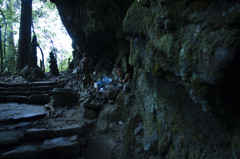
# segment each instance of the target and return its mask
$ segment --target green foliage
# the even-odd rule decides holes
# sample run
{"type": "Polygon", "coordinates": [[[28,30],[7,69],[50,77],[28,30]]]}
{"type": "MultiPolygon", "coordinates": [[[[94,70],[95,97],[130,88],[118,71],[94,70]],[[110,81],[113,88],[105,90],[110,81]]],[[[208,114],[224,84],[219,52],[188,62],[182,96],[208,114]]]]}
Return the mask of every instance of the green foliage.
{"type": "Polygon", "coordinates": [[[69,53],[65,51],[67,50],[61,50],[59,54],[60,56],[59,60],[60,62],[59,63],[60,71],[66,71],[68,68],[68,59],[72,60],[73,59],[72,54],[73,53],[69,53]]]}
{"type": "MultiPolygon", "coordinates": [[[[33,27],[38,39],[38,43],[43,50],[45,55],[50,51],[47,51],[54,48],[58,48],[58,58],[60,70],[66,70],[68,63],[68,58],[72,56],[71,53],[64,48],[55,43],[57,35],[55,31],[54,27],[58,27],[59,25],[57,21],[58,16],[51,16],[54,15],[58,15],[55,5],[48,0],[34,0],[32,4],[33,10],[33,27]]],[[[14,71],[16,62],[17,52],[17,40],[16,35],[18,37],[21,12],[21,0],[0,0],[0,4],[2,12],[4,13],[7,25],[3,26],[2,31],[2,39],[3,47],[5,42],[6,53],[4,56],[4,62],[3,60],[4,67],[4,71],[14,71]],[[4,41],[4,36],[7,41],[4,41]],[[6,28],[6,35],[4,33],[6,28]]],[[[46,70],[50,70],[47,62],[47,55],[45,58],[45,64],[46,70]]],[[[43,59],[39,49],[38,51],[38,58],[43,59]]],[[[3,25],[3,19],[0,15],[0,24],[3,25]]]]}
{"type": "MultiPolygon", "coordinates": [[[[54,15],[58,15],[58,13],[56,9],[56,6],[52,3],[50,1],[36,0],[33,4],[33,21],[35,29],[36,34],[38,38],[38,42],[41,47],[45,50],[56,50],[54,51],[57,55],[57,59],[59,68],[60,71],[64,71],[67,69],[68,65],[68,58],[72,58],[72,56],[71,52],[67,51],[66,48],[62,47],[58,40],[59,39],[57,36],[58,32],[55,32],[54,28],[59,30],[59,27],[61,30],[61,32],[66,32],[63,27],[62,25],[61,29],[59,26],[58,20],[59,20],[57,16],[52,16],[54,13],[54,15]]],[[[49,71],[49,65],[46,61],[45,63],[45,67],[47,72],[49,71]]],[[[49,58],[46,60],[49,61],[49,58]]]]}
{"type": "Polygon", "coordinates": [[[14,41],[14,36],[13,38],[14,32],[13,27],[14,23],[19,23],[19,12],[17,11],[20,7],[20,5],[19,0],[14,0],[16,1],[10,0],[2,0],[0,4],[1,4],[1,10],[3,13],[5,17],[5,22],[3,16],[0,16],[0,22],[3,27],[2,28],[2,32],[1,39],[2,37],[3,55],[3,71],[14,71],[15,66],[16,52],[14,41]]]}

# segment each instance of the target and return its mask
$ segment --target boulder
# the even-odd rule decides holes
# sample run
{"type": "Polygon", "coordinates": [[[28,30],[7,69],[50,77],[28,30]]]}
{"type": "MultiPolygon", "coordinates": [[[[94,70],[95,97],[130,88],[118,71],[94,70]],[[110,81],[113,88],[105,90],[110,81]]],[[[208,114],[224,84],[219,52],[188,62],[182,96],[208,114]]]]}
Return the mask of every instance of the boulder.
{"type": "Polygon", "coordinates": [[[94,109],[99,109],[104,105],[104,101],[103,100],[93,99],[89,105],[86,107],[94,109]]]}
{"type": "Polygon", "coordinates": [[[89,108],[85,108],[84,111],[84,113],[83,114],[85,119],[92,120],[96,119],[97,115],[97,114],[94,110],[89,108]]]}
{"type": "Polygon", "coordinates": [[[119,120],[119,118],[118,105],[116,104],[106,104],[103,109],[104,110],[101,110],[99,114],[99,118],[97,122],[97,126],[99,131],[102,132],[106,131],[108,129],[109,125],[111,122],[115,122],[119,120]]]}

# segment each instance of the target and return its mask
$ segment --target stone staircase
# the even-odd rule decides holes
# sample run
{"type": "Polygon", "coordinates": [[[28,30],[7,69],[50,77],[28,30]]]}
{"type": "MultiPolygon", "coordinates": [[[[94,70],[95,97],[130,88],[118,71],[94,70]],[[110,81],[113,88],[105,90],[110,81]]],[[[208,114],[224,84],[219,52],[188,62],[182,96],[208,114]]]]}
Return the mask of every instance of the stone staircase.
{"type": "MultiPolygon", "coordinates": [[[[33,159],[52,158],[69,159],[81,156],[82,148],[87,142],[83,135],[83,127],[84,123],[80,124],[79,122],[70,122],[71,119],[66,118],[65,124],[59,123],[59,121],[56,121],[57,125],[51,124],[48,120],[47,116],[47,112],[42,105],[19,104],[17,103],[6,103],[4,104],[0,104],[0,159],[33,159]]],[[[55,120],[55,118],[51,119],[55,120]]]]}
{"type": "MultiPolygon", "coordinates": [[[[87,143],[87,140],[84,136],[83,127],[85,123],[79,121],[69,117],[69,115],[58,116],[52,117],[43,105],[49,102],[52,95],[51,93],[54,88],[62,88],[66,85],[63,83],[50,82],[46,81],[47,82],[37,82],[18,84],[0,83],[0,159],[35,159],[50,158],[69,159],[76,158],[81,159],[84,147],[87,143]]],[[[57,107],[59,108],[54,108],[57,114],[59,110],[63,110],[67,108],[57,107]]],[[[72,110],[73,114],[76,111],[72,110]]]]}
{"type": "Polygon", "coordinates": [[[4,83],[0,82],[0,103],[10,103],[14,102],[19,103],[38,104],[45,104],[49,102],[51,94],[51,90],[54,88],[61,88],[65,85],[63,83],[59,83],[55,82],[43,81],[45,82],[36,82],[20,84],[14,84],[4,83]]]}

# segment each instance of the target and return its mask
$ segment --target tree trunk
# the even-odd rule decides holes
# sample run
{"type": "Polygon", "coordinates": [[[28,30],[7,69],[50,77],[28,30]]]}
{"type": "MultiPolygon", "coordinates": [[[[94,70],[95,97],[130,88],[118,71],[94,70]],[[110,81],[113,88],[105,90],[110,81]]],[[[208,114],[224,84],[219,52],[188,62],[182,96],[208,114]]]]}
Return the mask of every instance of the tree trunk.
{"type": "Polygon", "coordinates": [[[27,64],[28,66],[28,59],[30,51],[31,37],[31,32],[32,14],[32,0],[22,0],[21,8],[21,12],[20,29],[19,37],[18,54],[17,65],[17,69],[23,69],[27,64]]]}
{"type": "Polygon", "coordinates": [[[11,30],[8,34],[7,39],[8,37],[8,51],[10,51],[12,55],[15,55],[16,49],[15,48],[14,37],[13,28],[13,24],[10,24],[10,28],[11,30]]]}
{"type": "Polygon", "coordinates": [[[2,30],[1,32],[2,26],[0,26],[0,46],[1,60],[1,67],[0,76],[2,76],[3,72],[3,57],[2,44],[2,35],[1,37],[2,33],[2,30]]]}
{"type": "MultiPolygon", "coordinates": [[[[0,45],[1,59],[1,69],[0,74],[2,77],[3,71],[3,58],[5,57],[3,57],[2,42],[2,32],[1,28],[2,30],[2,25],[0,25],[0,45]]],[[[3,17],[3,21],[4,21],[6,27],[6,21],[5,16],[1,9],[0,10],[1,16],[3,17]]],[[[6,33],[6,28],[5,31],[6,33]]]]}
{"type": "MultiPolygon", "coordinates": [[[[9,21],[8,24],[8,25],[10,29],[11,30],[7,32],[7,41],[8,53],[10,50],[10,54],[15,56],[16,50],[14,42],[14,37],[13,26],[13,22],[9,21]]],[[[7,9],[9,13],[9,16],[12,17],[14,16],[14,11],[13,0],[9,0],[9,4],[7,5],[7,9]]],[[[14,59],[15,61],[15,58],[14,59]]]]}
{"type": "Polygon", "coordinates": [[[5,57],[5,68],[7,71],[14,72],[16,63],[16,50],[14,40],[13,25],[14,24],[9,24],[10,26],[11,31],[8,32],[7,37],[7,50],[8,48],[7,53],[7,55],[5,57]],[[10,56],[11,58],[8,57],[10,56]]]}

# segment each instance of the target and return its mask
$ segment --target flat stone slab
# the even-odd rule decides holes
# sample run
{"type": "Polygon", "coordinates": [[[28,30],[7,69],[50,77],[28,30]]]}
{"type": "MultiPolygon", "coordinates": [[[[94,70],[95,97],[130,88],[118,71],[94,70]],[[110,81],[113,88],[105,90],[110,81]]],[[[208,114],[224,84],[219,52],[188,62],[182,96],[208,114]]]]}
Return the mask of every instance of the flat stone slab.
{"type": "Polygon", "coordinates": [[[13,84],[4,82],[0,82],[0,87],[24,87],[39,86],[54,86],[58,84],[57,82],[45,81],[40,81],[36,82],[26,83],[13,84]]]}
{"type": "Polygon", "coordinates": [[[77,140],[78,136],[76,134],[75,136],[67,137],[61,137],[48,140],[45,140],[41,146],[40,145],[40,150],[41,148],[42,152],[40,156],[42,158],[65,158],[63,159],[71,158],[78,155],[80,152],[80,145],[78,141],[77,140]]]}
{"type": "Polygon", "coordinates": [[[24,145],[22,146],[21,146],[15,149],[8,152],[4,153],[0,156],[0,159],[37,159],[38,156],[40,152],[39,147],[40,146],[28,145],[24,145]]]}
{"type": "Polygon", "coordinates": [[[0,159],[32,159],[55,158],[61,158],[59,159],[67,158],[65,159],[70,158],[78,155],[80,151],[80,146],[78,141],[77,140],[78,136],[76,134],[75,136],[67,137],[61,137],[48,140],[45,140],[42,145],[24,145],[17,148],[8,152],[4,153],[0,156],[0,159]]]}
{"type": "Polygon", "coordinates": [[[27,87],[0,87],[0,91],[28,91],[29,88],[27,87]]]}
{"type": "Polygon", "coordinates": [[[32,82],[28,85],[33,86],[50,86],[48,85],[53,86],[59,84],[57,82],[45,81],[39,81],[37,82],[32,82]]]}
{"type": "Polygon", "coordinates": [[[26,95],[26,91],[1,91],[0,94],[2,96],[15,95],[26,95]]]}
{"type": "Polygon", "coordinates": [[[25,121],[16,123],[8,124],[1,124],[0,129],[0,131],[6,131],[11,130],[15,131],[16,129],[23,128],[27,127],[33,124],[35,121],[25,121]]]}
{"type": "Polygon", "coordinates": [[[64,137],[54,138],[49,140],[45,140],[41,146],[40,145],[41,149],[43,149],[44,150],[58,147],[62,147],[69,146],[77,144],[79,144],[77,140],[78,136],[76,135],[69,137],[64,137]]]}
{"type": "Polygon", "coordinates": [[[52,138],[61,137],[66,137],[74,135],[82,135],[83,133],[83,126],[77,125],[72,125],[74,126],[63,127],[65,128],[49,129],[38,129],[34,128],[30,129],[27,129],[24,136],[34,140],[43,140],[52,138]]]}
{"type": "Polygon", "coordinates": [[[4,96],[15,95],[21,95],[28,96],[38,94],[46,94],[49,92],[47,91],[0,91],[0,96],[4,96]]]}
{"type": "Polygon", "coordinates": [[[0,87],[9,87],[7,88],[12,87],[26,87],[29,85],[27,83],[23,83],[15,84],[8,83],[0,82],[0,87]]]}
{"type": "Polygon", "coordinates": [[[7,132],[0,132],[0,147],[3,147],[13,145],[18,143],[23,136],[23,133],[21,132],[5,131],[7,132]]]}
{"type": "Polygon", "coordinates": [[[53,89],[55,87],[53,86],[36,86],[22,87],[15,87],[11,86],[13,87],[0,87],[0,91],[48,91],[53,89]]]}
{"type": "Polygon", "coordinates": [[[39,94],[48,94],[50,92],[48,91],[27,91],[26,94],[27,96],[39,94]]]}
{"type": "Polygon", "coordinates": [[[8,122],[13,121],[29,120],[36,119],[44,117],[47,113],[47,112],[44,107],[45,106],[35,105],[23,104],[11,103],[7,103],[5,104],[0,104],[0,123],[8,122]]]}
{"type": "Polygon", "coordinates": [[[55,87],[51,86],[35,86],[27,88],[31,91],[48,91],[53,89],[55,87]]]}

